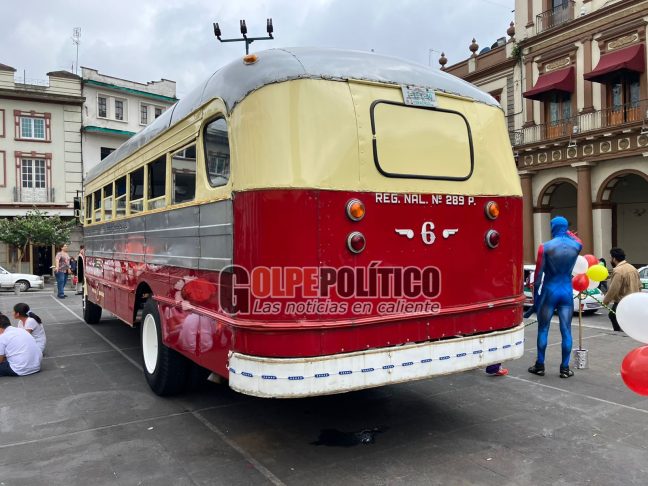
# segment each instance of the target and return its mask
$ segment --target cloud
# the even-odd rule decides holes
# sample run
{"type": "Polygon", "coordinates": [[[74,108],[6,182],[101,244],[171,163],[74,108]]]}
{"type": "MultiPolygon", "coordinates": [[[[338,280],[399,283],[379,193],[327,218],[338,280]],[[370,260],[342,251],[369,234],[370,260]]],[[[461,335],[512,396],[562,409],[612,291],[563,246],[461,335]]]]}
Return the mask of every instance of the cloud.
{"type": "Polygon", "coordinates": [[[142,82],[163,78],[176,80],[179,97],[189,92],[193,86],[223,65],[243,55],[243,43],[220,44],[213,35],[212,22],[218,21],[224,38],[240,37],[239,19],[246,18],[249,36],[265,36],[266,18],[272,17],[275,27],[275,41],[257,41],[251,45],[252,51],[288,46],[324,46],[375,51],[438,67],[439,51],[445,51],[451,65],[469,57],[468,47],[474,35],[482,48],[504,35],[512,16],[513,0],[467,0],[452,2],[436,0],[314,0],[299,2],[292,0],[248,0],[242,3],[206,0],[170,0],[163,2],[152,0],[113,0],[109,2],[65,0],[37,0],[28,2],[3,2],[3,28],[0,32],[0,45],[9,47],[0,54],[0,62],[27,71],[28,78],[45,78],[45,72],[58,69],[70,69],[75,60],[75,48],[71,40],[73,27],[82,27],[79,64],[98,69],[101,73],[142,82]]]}

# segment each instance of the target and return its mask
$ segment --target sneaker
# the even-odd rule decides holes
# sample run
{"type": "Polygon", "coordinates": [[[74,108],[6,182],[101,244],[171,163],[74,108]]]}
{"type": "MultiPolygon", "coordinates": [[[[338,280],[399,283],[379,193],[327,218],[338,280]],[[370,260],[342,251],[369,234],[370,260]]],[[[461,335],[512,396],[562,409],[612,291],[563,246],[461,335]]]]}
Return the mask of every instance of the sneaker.
{"type": "Polygon", "coordinates": [[[528,367],[528,372],[540,376],[544,376],[545,374],[545,368],[544,364],[540,364],[536,363],[534,365],[529,368],[528,367]]]}
{"type": "Polygon", "coordinates": [[[508,374],[509,372],[509,370],[504,368],[500,368],[495,374],[497,376],[504,376],[508,374]]]}
{"type": "Polygon", "coordinates": [[[560,378],[568,378],[574,376],[574,372],[567,367],[566,368],[562,367],[560,367],[560,378]]]}

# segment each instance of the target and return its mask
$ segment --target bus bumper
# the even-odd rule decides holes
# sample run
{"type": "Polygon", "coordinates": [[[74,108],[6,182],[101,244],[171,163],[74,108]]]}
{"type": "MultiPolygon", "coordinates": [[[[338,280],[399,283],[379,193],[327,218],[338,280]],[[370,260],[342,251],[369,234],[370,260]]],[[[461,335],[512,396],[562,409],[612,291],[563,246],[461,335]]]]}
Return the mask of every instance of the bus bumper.
{"type": "Polygon", "coordinates": [[[332,394],[422,379],[465,371],[520,358],[524,351],[524,323],[514,328],[482,335],[462,337],[438,341],[403,345],[350,353],[304,358],[269,358],[253,356],[232,352],[229,357],[229,384],[232,389],[245,394],[262,397],[293,398],[332,394]]]}

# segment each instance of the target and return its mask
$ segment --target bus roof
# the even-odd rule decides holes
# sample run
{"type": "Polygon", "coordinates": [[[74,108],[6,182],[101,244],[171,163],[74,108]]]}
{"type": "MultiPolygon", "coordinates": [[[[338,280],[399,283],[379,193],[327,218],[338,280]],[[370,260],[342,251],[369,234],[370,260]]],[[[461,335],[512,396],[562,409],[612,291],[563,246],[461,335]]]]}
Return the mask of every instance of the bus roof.
{"type": "Polygon", "coordinates": [[[125,142],[87,173],[86,183],[108,170],[204,104],[215,98],[222,98],[229,112],[250,93],[266,85],[298,79],[324,79],[336,81],[361,80],[401,85],[410,85],[431,88],[437,91],[454,94],[498,107],[499,105],[494,98],[467,82],[449,74],[423,65],[393,57],[367,52],[325,48],[296,47],[272,49],[256,53],[259,61],[248,66],[239,59],[223,66],[167,110],[151,124],[125,142]]]}

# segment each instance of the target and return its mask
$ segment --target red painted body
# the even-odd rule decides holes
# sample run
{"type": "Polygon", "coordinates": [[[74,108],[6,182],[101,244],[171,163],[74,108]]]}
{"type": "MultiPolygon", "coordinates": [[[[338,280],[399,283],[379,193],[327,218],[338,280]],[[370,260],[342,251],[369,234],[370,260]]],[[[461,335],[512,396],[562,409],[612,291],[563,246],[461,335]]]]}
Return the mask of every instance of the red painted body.
{"type": "MultiPolygon", "coordinates": [[[[506,329],[518,325],[522,319],[522,200],[518,197],[474,197],[471,203],[466,195],[461,205],[458,196],[416,195],[405,203],[405,195],[377,195],[373,193],[313,190],[259,190],[233,194],[234,263],[248,269],[259,267],[366,267],[374,261],[383,266],[437,266],[441,273],[441,293],[435,300],[441,307],[437,315],[400,314],[384,315],[376,310],[378,304],[399,299],[373,299],[373,311],[359,316],[350,310],[342,314],[290,315],[283,311],[272,315],[254,310],[272,302],[282,301],[276,298],[250,299],[251,314],[233,316],[219,311],[219,273],[90,258],[86,261],[86,275],[90,299],[132,324],[136,288],[143,281],[149,285],[160,305],[165,343],[200,364],[227,377],[227,354],[231,351],[265,357],[295,357],[327,355],[506,329]],[[360,222],[351,221],[344,210],[350,198],[359,198],[366,206],[366,215],[360,222]],[[352,254],[346,247],[347,234],[361,231],[366,239],[366,249],[359,254],[352,254]],[[428,245],[422,241],[421,229],[424,222],[434,223],[435,241],[428,245]],[[492,228],[501,234],[500,246],[492,250],[485,244],[485,235],[492,228]],[[497,201],[501,215],[494,221],[486,217],[484,207],[490,201],[497,201]],[[395,229],[413,229],[414,237],[410,239],[397,233],[395,229]],[[444,238],[443,229],[458,230],[444,238]]],[[[298,295],[287,301],[304,302],[305,297],[298,295]]],[[[330,300],[338,302],[346,301],[334,294],[330,300]]],[[[418,297],[409,301],[422,302],[426,298],[418,297]]]]}

